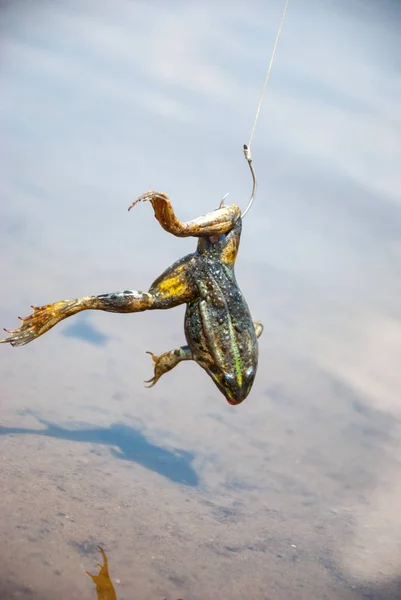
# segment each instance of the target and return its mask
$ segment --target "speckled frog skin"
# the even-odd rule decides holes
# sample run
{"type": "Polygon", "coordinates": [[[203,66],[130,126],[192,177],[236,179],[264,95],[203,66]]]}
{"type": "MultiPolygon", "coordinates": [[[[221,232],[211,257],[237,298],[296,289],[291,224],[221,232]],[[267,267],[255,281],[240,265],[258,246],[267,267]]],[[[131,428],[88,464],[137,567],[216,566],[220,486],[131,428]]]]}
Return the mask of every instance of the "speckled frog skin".
{"type": "Polygon", "coordinates": [[[264,329],[261,323],[252,321],[249,309],[236,281],[234,267],[239,245],[242,225],[241,212],[237,205],[222,206],[210,213],[188,222],[181,222],[176,218],[167,194],[149,191],[139,197],[128,209],[140,201],[151,201],[156,218],[166,231],[179,237],[199,237],[196,251],[177,261],[156,279],[147,292],[129,290],[56,302],[48,305],[33,308],[33,314],[23,319],[21,326],[13,330],[6,330],[11,336],[1,341],[19,347],[42,335],[63,319],[88,309],[122,313],[140,312],[145,310],[168,309],[186,303],[185,326],[186,345],[157,356],[152,354],[154,365],[154,376],[146,382],[151,387],[165,374],[182,361],[194,360],[207,372],[230,404],[239,404],[248,396],[255,378],[258,361],[258,338],[264,329]]]}

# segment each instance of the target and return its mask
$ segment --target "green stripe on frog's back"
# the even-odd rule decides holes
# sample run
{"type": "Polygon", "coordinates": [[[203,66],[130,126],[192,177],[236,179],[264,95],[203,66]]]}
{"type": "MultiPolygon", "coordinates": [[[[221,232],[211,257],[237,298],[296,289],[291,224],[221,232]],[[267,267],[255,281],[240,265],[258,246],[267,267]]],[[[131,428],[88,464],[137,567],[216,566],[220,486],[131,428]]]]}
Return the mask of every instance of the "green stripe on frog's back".
{"type": "MultiPolygon", "coordinates": [[[[229,367],[233,367],[238,384],[242,386],[243,378],[243,363],[235,329],[233,325],[226,298],[224,292],[214,276],[209,272],[209,277],[213,284],[213,289],[219,293],[214,295],[214,307],[209,310],[208,303],[206,299],[200,302],[199,306],[203,327],[203,332],[208,342],[209,349],[213,354],[213,358],[223,371],[227,371],[229,367]],[[211,319],[212,311],[217,311],[219,307],[224,312],[224,316],[215,322],[211,319]],[[230,359],[227,365],[227,341],[229,342],[230,353],[229,359],[233,358],[233,364],[230,359]],[[224,337],[228,334],[229,339],[225,341],[224,337]]],[[[208,291],[207,286],[202,282],[197,283],[207,299],[208,291]]]]}

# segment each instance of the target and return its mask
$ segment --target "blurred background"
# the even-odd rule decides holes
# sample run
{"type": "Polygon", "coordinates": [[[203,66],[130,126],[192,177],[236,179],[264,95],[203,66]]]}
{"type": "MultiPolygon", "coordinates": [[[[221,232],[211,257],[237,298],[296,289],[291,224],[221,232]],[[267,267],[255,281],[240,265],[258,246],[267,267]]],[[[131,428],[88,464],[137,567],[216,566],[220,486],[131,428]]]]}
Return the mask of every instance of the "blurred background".
{"type": "MultiPolygon", "coordinates": [[[[99,560],[97,544],[105,545],[118,600],[134,598],[321,600],[397,599],[401,597],[400,447],[401,257],[401,6],[395,0],[291,0],[252,148],[259,187],[253,208],[245,219],[236,273],[255,320],[264,321],[258,376],[250,397],[238,407],[229,406],[205,373],[193,362],[181,364],[149,391],[142,384],[153,375],[149,350],[158,354],[184,343],[183,308],[130,315],[84,313],[64,322],[42,338],[23,348],[0,347],[1,450],[0,597],[40,600],[94,597],[93,585],[85,573],[99,560]]],[[[252,187],[241,144],[247,143],[283,6],[281,0],[185,1],[19,0],[0,3],[0,174],[1,326],[11,328],[35,306],[73,297],[132,289],[145,290],[170,263],[196,248],[196,240],[175,238],[162,230],[146,203],[127,213],[128,205],[147,188],[168,192],[178,217],[186,221],[214,209],[228,191],[228,202],[245,207],[252,187]]]]}

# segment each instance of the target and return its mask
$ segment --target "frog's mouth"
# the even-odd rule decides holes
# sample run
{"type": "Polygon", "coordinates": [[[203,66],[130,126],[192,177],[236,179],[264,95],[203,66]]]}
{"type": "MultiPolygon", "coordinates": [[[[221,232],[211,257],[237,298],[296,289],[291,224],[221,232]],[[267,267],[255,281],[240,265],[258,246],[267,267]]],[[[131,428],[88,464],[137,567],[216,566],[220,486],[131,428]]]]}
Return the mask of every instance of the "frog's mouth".
{"type": "Polygon", "coordinates": [[[231,400],[227,398],[226,397],[227,402],[231,405],[237,405],[238,403],[231,400]]]}

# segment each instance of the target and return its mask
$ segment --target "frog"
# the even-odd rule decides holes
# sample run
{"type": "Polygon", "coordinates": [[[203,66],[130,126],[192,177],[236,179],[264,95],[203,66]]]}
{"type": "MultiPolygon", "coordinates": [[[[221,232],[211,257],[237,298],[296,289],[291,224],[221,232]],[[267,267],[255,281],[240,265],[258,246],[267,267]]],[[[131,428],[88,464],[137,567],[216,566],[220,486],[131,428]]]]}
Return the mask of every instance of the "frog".
{"type": "Polygon", "coordinates": [[[118,313],[134,313],[149,310],[166,310],[186,303],[184,322],[186,344],[158,355],[148,352],[153,358],[153,377],[143,383],[152,388],[162,376],[184,361],[194,361],[205,370],[230,405],[239,405],[249,395],[255,379],[258,363],[258,339],[263,331],[263,324],[259,321],[253,322],[249,308],[236,280],[234,269],[240,242],[243,216],[239,207],[235,204],[226,206],[223,199],[217,209],[187,222],[180,221],[176,216],[167,193],[150,190],[141,195],[128,207],[130,211],[138,202],[148,202],[152,205],[155,217],[164,230],[177,237],[194,237],[198,239],[196,250],[180,259],[164,271],[151,285],[147,292],[128,289],[121,291],[60,301],[41,306],[32,306],[32,315],[20,319],[23,323],[16,329],[4,329],[10,336],[0,341],[15,347],[23,346],[44,334],[61,321],[84,310],[96,310],[118,313]]]}

